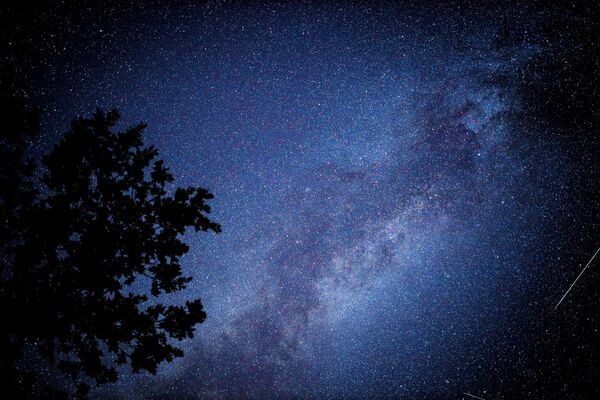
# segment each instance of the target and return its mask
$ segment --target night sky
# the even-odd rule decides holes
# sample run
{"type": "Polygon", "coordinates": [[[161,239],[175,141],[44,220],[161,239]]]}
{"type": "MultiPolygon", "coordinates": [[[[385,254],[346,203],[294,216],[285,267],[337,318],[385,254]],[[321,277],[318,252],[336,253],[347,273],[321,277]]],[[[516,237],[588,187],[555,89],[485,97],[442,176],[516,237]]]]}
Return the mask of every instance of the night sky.
{"type": "Polygon", "coordinates": [[[185,272],[194,278],[186,290],[168,299],[177,303],[200,296],[208,315],[193,339],[182,343],[186,356],[161,366],[157,375],[123,373],[120,382],[93,390],[93,397],[122,399],[305,399],[517,399],[591,399],[600,394],[600,297],[598,293],[600,257],[593,262],[556,311],[555,305],[600,246],[600,133],[598,5],[562,3],[551,7],[532,2],[478,6],[457,3],[267,2],[106,2],[101,5],[83,2],[2,6],[2,69],[11,88],[42,108],[42,134],[31,148],[35,155],[48,151],[77,115],[89,116],[96,107],[120,109],[123,127],[142,121],[146,123],[145,143],[156,145],[179,186],[200,185],[214,193],[212,219],[222,225],[222,234],[189,235],[190,252],[182,259],[185,272]]]}

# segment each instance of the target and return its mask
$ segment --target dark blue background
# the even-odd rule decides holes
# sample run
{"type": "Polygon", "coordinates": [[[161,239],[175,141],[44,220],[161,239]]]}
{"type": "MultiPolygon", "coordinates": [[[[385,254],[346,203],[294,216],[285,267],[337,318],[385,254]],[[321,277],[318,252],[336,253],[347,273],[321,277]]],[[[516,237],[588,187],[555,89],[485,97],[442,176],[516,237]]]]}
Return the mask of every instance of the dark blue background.
{"type": "Polygon", "coordinates": [[[223,226],[222,235],[189,235],[190,252],[184,259],[185,271],[195,279],[173,302],[201,296],[209,315],[194,339],[182,343],[187,356],[162,366],[156,376],[125,374],[119,383],[94,391],[95,395],[134,398],[469,398],[465,392],[486,399],[536,398],[587,399],[598,395],[598,265],[592,265],[558,310],[554,306],[600,244],[598,210],[598,60],[590,54],[597,50],[598,6],[577,5],[497,4],[477,7],[459,3],[311,3],[147,2],[139,4],[82,2],[4,9],[3,62],[15,78],[13,86],[43,108],[43,136],[33,144],[36,155],[48,151],[75,115],[88,115],[97,107],[120,109],[125,125],[146,121],[146,143],[156,145],[180,185],[202,185],[215,193],[213,218],[223,226]]]}

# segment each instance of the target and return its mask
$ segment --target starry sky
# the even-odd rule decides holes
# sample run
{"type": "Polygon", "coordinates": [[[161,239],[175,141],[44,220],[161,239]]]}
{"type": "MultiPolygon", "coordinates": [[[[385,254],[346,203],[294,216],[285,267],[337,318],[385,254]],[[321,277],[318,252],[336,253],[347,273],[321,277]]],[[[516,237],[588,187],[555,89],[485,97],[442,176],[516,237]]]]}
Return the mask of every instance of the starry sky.
{"type": "Polygon", "coordinates": [[[160,368],[157,375],[123,373],[121,381],[93,390],[93,398],[184,399],[399,399],[589,399],[600,394],[598,358],[600,337],[599,261],[595,260],[557,310],[555,305],[600,245],[600,109],[598,45],[599,5],[566,3],[547,7],[536,2],[489,3],[482,7],[459,2],[212,2],[83,2],[4,7],[2,14],[2,66],[12,88],[43,108],[42,134],[32,147],[37,155],[49,150],[76,115],[90,115],[96,107],[120,109],[123,127],[142,121],[146,123],[145,142],[156,146],[179,185],[202,185],[214,194],[212,218],[223,226],[222,234],[187,235],[191,249],[182,261],[185,272],[194,277],[187,290],[167,299],[176,303],[200,296],[209,315],[192,340],[181,343],[186,356],[160,368]]]}

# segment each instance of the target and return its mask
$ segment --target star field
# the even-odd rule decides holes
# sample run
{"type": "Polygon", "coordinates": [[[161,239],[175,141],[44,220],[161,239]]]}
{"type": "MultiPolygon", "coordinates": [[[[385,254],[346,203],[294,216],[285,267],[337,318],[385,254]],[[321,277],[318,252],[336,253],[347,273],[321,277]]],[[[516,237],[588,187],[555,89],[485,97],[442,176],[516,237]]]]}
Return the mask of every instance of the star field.
{"type": "Polygon", "coordinates": [[[547,7],[531,2],[477,7],[458,3],[287,3],[153,2],[138,4],[84,2],[75,8],[60,2],[25,11],[2,31],[2,57],[8,71],[22,78],[13,82],[15,89],[43,108],[42,137],[32,146],[37,154],[49,149],[75,115],[89,115],[96,107],[120,109],[124,125],[147,122],[145,143],[156,145],[179,185],[201,185],[213,192],[213,219],[222,225],[222,235],[188,235],[190,250],[181,264],[194,281],[170,300],[177,302],[200,296],[209,317],[182,346],[186,356],[161,366],[157,375],[134,375],[124,369],[120,382],[93,390],[95,398],[283,399],[468,398],[470,394],[486,399],[588,399],[598,395],[599,298],[597,292],[599,265],[592,265],[557,311],[554,306],[600,245],[598,82],[597,36],[598,6],[581,4],[547,7]]]}

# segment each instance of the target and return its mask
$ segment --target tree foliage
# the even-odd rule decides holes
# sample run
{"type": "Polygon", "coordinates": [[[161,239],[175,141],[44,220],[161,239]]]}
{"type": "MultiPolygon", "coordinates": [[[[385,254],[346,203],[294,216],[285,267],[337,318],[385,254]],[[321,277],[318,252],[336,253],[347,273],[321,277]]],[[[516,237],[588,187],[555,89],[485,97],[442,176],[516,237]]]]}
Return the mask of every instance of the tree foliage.
{"type": "Polygon", "coordinates": [[[193,336],[195,326],[206,318],[200,298],[180,306],[161,304],[159,295],[183,290],[191,278],[182,275],[179,259],[190,249],[181,239],[187,229],[220,232],[220,226],[208,219],[210,192],[200,187],[172,188],[173,178],[153,147],[144,146],[142,136],[145,125],[141,124],[119,132],[112,132],[119,117],[118,111],[104,112],[97,110],[91,118],[79,118],[73,121],[70,129],[42,160],[43,167],[36,173],[33,162],[24,156],[29,138],[37,133],[39,112],[13,100],[2,105],[0,216],[4,224],[0,239],[1,272],[0,303],[3,320],[0,329],[0,385],[19,398],[44,397],[42,386],[21,370],[27,366],[30,355],[52,364],[79,385],[79,395],[85,394],[88,381],[101,384],[117,380],[119,365],[128,364],[134,372],[144,370],[154,373],[160,363],[183,355],[182,350],[173,345],[175,341],[193,336]]]}

